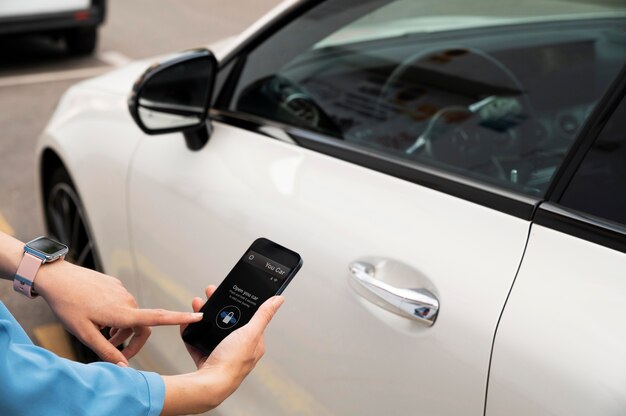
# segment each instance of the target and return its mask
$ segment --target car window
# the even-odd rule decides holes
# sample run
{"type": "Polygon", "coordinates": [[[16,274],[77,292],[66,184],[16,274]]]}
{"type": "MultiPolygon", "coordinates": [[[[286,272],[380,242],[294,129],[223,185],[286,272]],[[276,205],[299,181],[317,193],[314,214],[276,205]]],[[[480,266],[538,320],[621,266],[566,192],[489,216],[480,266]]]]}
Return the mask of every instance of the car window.
{"type": "Polygon", "coordinates": [[[371,1],[335,0],[322,3],[287,25],[248,55],[229,109],[312,130],[373,152],[421,165],[429,165],[529,195],[543,196],[554,174],[588,115],[626,60],[626,5],[615,1],[546,0],[480,2],[423,0],[371,1]]]}
{"type": "Polygon", "coordinates": [[[626,226],[626,99],[622,99],[620,104],[603,129],[590,150],[586,155],[560,200],[561,205],[626,226]]]}

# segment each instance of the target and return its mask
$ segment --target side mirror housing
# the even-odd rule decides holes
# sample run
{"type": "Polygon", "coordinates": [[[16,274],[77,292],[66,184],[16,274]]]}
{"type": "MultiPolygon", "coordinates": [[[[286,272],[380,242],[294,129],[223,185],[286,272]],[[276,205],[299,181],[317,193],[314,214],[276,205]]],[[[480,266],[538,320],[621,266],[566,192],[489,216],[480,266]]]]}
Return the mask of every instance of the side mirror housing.
{"type": "Polygon", "coordinates": [[[143,132],[152,135],[176,132],[182,132],[189,148],[193,150],[199,150],[209,140],[210,126],[207,122],[208,111],[218,66],[217,61],[213,54],[207,49],[198,49],[184,52],[169,60],[150,66],[135,83],[128,102],[129,110],[134,120],[143,132]]]}

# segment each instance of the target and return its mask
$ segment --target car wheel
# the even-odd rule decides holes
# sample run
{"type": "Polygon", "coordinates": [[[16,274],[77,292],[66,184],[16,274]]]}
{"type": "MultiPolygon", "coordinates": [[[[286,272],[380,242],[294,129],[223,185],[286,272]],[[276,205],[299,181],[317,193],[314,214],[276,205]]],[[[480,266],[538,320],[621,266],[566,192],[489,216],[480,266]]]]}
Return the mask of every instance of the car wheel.
{"type": "Polygon", "coordinates": [[[72,29],[66,32],[65,37],[65,41],[68,52],[72,55],[79,56],[92,54],[96,47],[97,43],[97,28],[93,25],[88,27],[84,27],[72,29]]]}
{"type": "MultiPolygon", "coordinates": [[[[50,236],[69,246],[69,251],[65,259],[71,263],[98,271],[102,271],[95,244],[87,224],[84,208],[74,185],[67,171],[60,166],[53,173],[45,194],[45,214],[47,229],[50,236]]],[[[87,363],[96,361],[100,361],[99,356],[81,343],[77,338],[70,334],[70,342],[79,361],[87,363]]],[[[103,335],[108,336],[109,328],[102,329],[103,335]]]]}

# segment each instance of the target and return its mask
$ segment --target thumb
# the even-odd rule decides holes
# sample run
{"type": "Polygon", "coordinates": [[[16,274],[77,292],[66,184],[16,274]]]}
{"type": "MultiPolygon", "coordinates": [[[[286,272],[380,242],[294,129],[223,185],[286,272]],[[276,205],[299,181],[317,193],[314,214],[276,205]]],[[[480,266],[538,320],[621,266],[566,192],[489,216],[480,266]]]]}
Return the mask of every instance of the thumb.
{"type": "Polygon", "coordinates": [[[284,302],[284,298],[281,296],[274,296],[263,303],[251,319],[248,324],[252,329],[261,333],[264,331],[271,320],[280,307],[284,302]]]}
{"type": "Polygon", "coordinates": [[[200,298],[199,297],[195,297],[192,301],[192,308],[195,313],[199,312],[205,302],[200,298]]]}

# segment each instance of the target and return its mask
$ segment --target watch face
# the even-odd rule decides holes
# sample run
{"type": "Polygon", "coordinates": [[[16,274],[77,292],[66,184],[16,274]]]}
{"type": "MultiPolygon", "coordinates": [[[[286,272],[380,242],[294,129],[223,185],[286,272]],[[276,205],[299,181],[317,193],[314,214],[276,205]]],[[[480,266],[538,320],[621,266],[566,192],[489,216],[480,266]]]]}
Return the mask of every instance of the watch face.
{"type": "Polygon", "coordinates": [[[44,254],[47,258],[55,258],[60,256],[66,254],[68,250],[67,246],[54,240],[44,237],[40,237],[28,243],[26,247],[44,254]]]}

